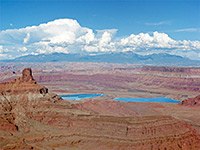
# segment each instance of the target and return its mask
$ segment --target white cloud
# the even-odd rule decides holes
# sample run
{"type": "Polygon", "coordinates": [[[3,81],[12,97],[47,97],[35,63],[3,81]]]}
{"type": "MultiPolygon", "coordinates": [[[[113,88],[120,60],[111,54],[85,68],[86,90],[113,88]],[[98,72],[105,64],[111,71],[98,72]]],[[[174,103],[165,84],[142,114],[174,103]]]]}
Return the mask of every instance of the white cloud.
{"type": "Polygon", "coordinates": [[[200,32],[200,28],[186,28],[184,29],[180,29],[174,31],[176,32],[200,32]]]}
{"type": "Polygon", "coordinates": [[[170,25],[172,23],[169,21],[162,21],[160,22],[155,22],[153,23],[151,22],[152,23],[148,22],[144,24],[146,25],[156,26],[163,25],[170,25]]]}
{"type": "MultiPolygon", "coordinates": [[[[200,41],[185,41],[187,40],[181,41],[176,41],[170,38],[167,34],[163,33],[154,32],[152,36],[150,36],[147,32],[146,34],[142,33],[141,33],[138,35],[131,34],[129,37],[123,38],[122,38],[118,44],[120,47],[126,51],[126,49],[129,50],[133,48],[135,52],[141,53],[143,52],[147,52],[147,51],[152,53],[157,52],[166,52],[173,53],[175,50],[177,53],[177,55],[182,54],[178,52],[185,51],[192,51],[200,53],[200,41]]],[[[184,56],[186,55],[181,55],[184,56]]]]}
{"type": "Polygon", "coordinates": [[[7,56],[7,54],[0,54],[0,59],[2,57],[3,58],[7,56]]]}
{"type": "Polygon", "coordinates": [[[19,47],[18,50],[20,52],[26,52],[27,50],[27,48],[25,47],[19,47]]]}
{"type": "Polygon", "coordinates": [[[95,35],[91,29],[87,29],[86,28],[87,32],[84,36],[80,36],[77,40],[77,42],[89,44],[91,44],[89,43],[95,40],[95,35]]]}
{"type": "Polygon", "coordinates": [[[5,59],[8,55],[3,53],[3,47],[4,46],[0,45],[0,59],[5,59]]]}
{"type": "Polygon", "coordinates": [[[0,45],[0,54],[2,51],[3,47],[4,46],[0,45]]]}
{"type": "Polygon", "coordinates": [[[31,52],[31,55],[38,55],[38,53],[31,52]]]}
{"type": "Polygon", "coordinates": [[[0,51],[1,57],[16,57],[21,56],[25,54],[33,54],[35,55],[43,53],[63,52],[64,53],[77,53],[85,51],[86,52],[106,52],[117,51],[115,52],[124,51],[132,51],[139,54],[147,54],[165,52],[172,54],[175,54],[191,58],[200,59],[200,41],[176,41],[169,37],[167,34],[163,33],[154,32],[152,35],[147,33],[141,33],[137,35],[133,34],[129,36],[122,38],[116,38],[115,35],[118,29],[112,29],[98,30],[95,32],[91,29],[85,27],[81,27],[79,23],[75,20],[71,19],[58,19],[53,21],[35,26],[25,27],[27,28],[5,30],[0,32],[0,44],[6,46],[0,46],[0,51]]]}
{"type": "Polygon", "coordinates": [[[28,43],[28,42],[30,38],[30,33],[27,33],[27,35],[24,39],[23,42],[24,44],[28,43]]]}

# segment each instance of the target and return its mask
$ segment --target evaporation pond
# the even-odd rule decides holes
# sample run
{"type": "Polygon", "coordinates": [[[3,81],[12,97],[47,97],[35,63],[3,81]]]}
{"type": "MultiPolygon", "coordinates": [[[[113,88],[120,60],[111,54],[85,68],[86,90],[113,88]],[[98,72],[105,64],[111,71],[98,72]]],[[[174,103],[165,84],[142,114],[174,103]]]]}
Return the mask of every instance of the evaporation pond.
{"type": "Polygon", "coordinates": [[[134,102],[152,102],[167,103],[181,103],[181,101],[177,101],[169,98],[163,97],[156,97],[152,98],[116,98],[113,100],[119,101],[134,102]]]}
{"type": "Polygon", "coordinates": [[[91,98],[100,96],[104,96],[106,94],[98,94],[93,93],[89,94],[80,94],[66,95],[58,95],[64,99],[73,100],[80,100],[86,98],[91,98]]]}

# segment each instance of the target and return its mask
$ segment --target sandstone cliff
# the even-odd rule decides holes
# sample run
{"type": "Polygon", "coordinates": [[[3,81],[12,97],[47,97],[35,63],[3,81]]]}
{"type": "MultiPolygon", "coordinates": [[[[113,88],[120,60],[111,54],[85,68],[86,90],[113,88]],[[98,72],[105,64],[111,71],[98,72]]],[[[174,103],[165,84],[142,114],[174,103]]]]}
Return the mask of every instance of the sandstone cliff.
{"type": "Polygon", "coordinates": [[[52,93],[48,93],[47,88],[38,85],[32,76],[30,69],[25,69],[21,77],[10,82],[0,84],[0,148],[4,150],[17,149],[53,149],[51,150],[58,149],[92,149],[111,149],[132,150],[136,149],[149,150],[149,149],[156,150],[173,150],[199,150],[200,146],[200,140],[194,130],[186,123],[169,116],[165,116],[159,115],[155,116],[125,117],[110,116],[97,114],[90,110],[78,107],[70,102],[71,101],[64,100],[57,95],[52,93]]]}

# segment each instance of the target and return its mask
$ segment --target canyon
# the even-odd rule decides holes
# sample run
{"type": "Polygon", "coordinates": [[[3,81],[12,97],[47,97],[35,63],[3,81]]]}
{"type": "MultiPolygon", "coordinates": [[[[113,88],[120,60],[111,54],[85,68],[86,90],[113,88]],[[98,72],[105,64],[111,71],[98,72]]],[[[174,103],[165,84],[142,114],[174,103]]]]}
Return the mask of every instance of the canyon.
{"type": "Polygon", "coordinates": [[[166,150],[170,149],[183,150],[198,150],[200,147],[200,120],[199,105],[191,105],[193,98],[199,95],[200,75],[198,68],[194,68],[190,69],[186,68],[167,68],[125,67],[120,68],[112,66],[108,68],[99,67],[87,69],[51,70],[33,70],[33,77],[31,69],[17,70],[1,73],[0,94],[0,147],[5,150],[8,149],[104,149],[132,149],[155,150],[160,149],[166,150]],[[148,103],[124,102],[114,101],[113,99],[117,97],[157,97],[164,96],[182,101],[182,104],[148,103]],[[91,98],[79,101],[73,101],[62,99],[58,94],[87,93],[100,93],[105,93],[104,97],[91,98]]]}

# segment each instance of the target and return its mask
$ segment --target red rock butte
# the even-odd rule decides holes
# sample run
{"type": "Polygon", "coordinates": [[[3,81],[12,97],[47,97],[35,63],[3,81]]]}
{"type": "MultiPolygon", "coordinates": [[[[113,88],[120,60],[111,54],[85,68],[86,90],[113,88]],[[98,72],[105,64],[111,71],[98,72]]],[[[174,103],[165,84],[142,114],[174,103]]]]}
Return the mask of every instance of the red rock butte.
{"type": "MultiPolygon", "coordinates": [[[[74,104],[70,101],[64,100],[57,95],[48,92],[48,89],[37,84],[33,78],[31,68],[23,69],[22,76],[10,82],[2,83],[0,85],[0,146],[2,150],[19,149],[79,149],[92,150],[94,149],[103,150],[107,149],[134,150],[159,150],[199,150],[200,146],[200,140],[196,132],[192,129],[190,125],[186,123],[169,116],[158,115],[156,116],[143,116],[121,117],[98,114],[86,108],[80,107],[80,105],[74,104]]],[[[112,101],[108,104],[112,106],[112,101]]]]}
{"type": "Polygon", "coordinates": [[[22,75],[22,79],[24,82],[33,81],[34,80],[32,74],[32,70],[29,68],[27,68],[23,70],[22,75]]]}
{"type": "Polygon", "coordinates": [[[25,92],[29,92],[39,94],[39,93],[44,94],[48,93],[48,89],[42,86],[38,85],[34,79],[33,80],[32,71],[30,68],[27,68],[22,71],[22,77],[20,77],[9,82],[0,83],[0,91],[3,95],[3,93],[11,92],[13,94],[20,94],[25,92]]]}

